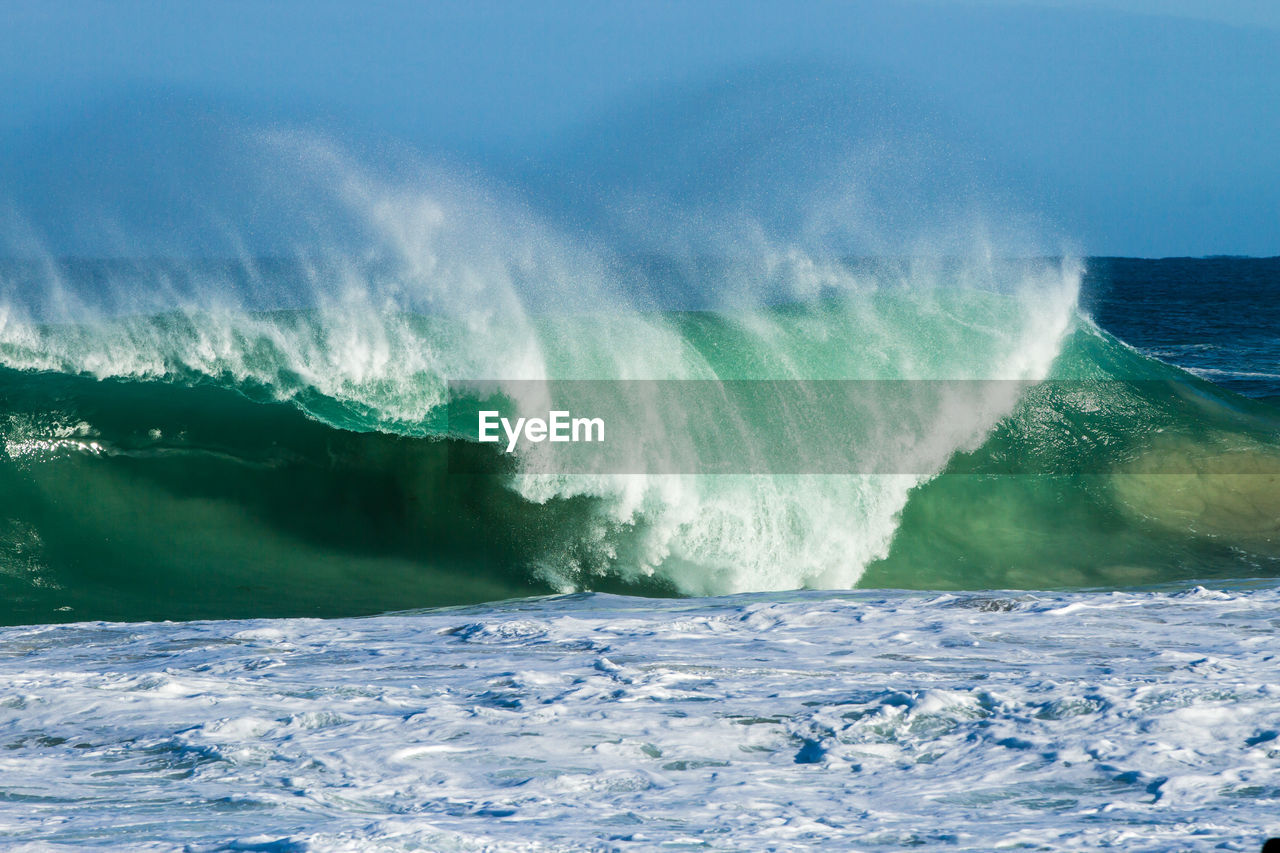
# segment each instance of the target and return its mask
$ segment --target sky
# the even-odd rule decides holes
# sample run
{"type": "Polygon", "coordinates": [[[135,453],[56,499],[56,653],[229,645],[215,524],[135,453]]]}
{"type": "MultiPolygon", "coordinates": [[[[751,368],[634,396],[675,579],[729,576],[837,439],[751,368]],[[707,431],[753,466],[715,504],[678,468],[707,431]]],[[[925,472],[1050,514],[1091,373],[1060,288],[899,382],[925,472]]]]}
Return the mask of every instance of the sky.
{"type": "MultiPolygon", "coordinates": [[[[744,146],[803,133],[815,141],[775,159],[803,170],[810,151],[829,150],[832,139],[860,137],[865,122],[904,133],[926,125],[965,155],[1000,192],[1040,218],[1055,235],[1084,253],[1143,256],[1280,253],[1280,5],[1244,0],[1113,0],[1109,2],[760,2],[414,2],[83,0],[9,0],[0,44],[0,202],[53,252],[88,254],[128,251],[119,234],[180,233],[184,197],[227,198],[250,180],[212,146],[204,117],[256,126],[319,128],[372,150],[391,145],[454,161],[550,197],[548,187],[644,185],[659,193],[698,192],[702,175],[744,146]],[[97,208],[114,210],[112,234],[82,225],[97,208]]],[[[546,205],[562,211],[589,208],[566,191],[546,205]]],[[[263,210],[221,199],[225,210],[263,210]]],[[[955,157],[937,155],[943,172],[955,157]]]]}

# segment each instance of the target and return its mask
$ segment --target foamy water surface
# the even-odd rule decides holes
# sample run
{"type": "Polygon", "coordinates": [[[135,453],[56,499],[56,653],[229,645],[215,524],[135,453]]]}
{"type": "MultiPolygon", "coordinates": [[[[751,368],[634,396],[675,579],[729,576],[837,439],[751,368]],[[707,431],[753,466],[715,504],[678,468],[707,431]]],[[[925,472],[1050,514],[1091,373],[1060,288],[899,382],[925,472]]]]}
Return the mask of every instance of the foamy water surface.
{"type": "Polygon", "coordinates": [[[814,593],[666,601],[587,595],[359,619],[136,624],[93,623],[0,629],[0,837],[9,849],[44,849],[50,845],[168,850],[302,850],[817,849],[1256,850],[1265,833],[1280,834],[1280,693],[1275,640],[1280,588],[1258,585],[1232,590],[978,594],[814,593]]]}

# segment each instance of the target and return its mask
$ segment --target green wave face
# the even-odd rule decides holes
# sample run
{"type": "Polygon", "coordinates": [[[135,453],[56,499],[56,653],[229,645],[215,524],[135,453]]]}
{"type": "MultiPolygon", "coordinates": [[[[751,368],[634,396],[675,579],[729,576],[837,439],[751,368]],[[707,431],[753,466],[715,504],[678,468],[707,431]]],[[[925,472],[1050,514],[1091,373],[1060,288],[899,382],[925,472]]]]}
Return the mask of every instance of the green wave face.
{"type": "Polygon", "coordinates": [[[889,555],[868,567],[862,585],[928,588],[977,588],[1114,587],[1199,579],[1276,576],[1280,571],[1280,413],[1270,405],[1235,395],[1144,357],[1082,320],[1055,364],[1054,377],[1072,380],[1060,384],[1051,381],[1031,389],[974,453],[956,455],[945,473],[916,489],[904,511],[889,555]],[[1011,458],[1040,473],[1005,475],[969,472],[996,469],[1011,458]]]}
{"type": "MultiPolygon", "coordinates": [[[[1280,458],[1274,409],[1223,392],[1132,351],[1075,314],[1072,272],[1043,270],[1029,300],[1016,288],[875,288],[778,308],[712,312],[612,313],[475,318],[378,312],[175,313],[65,325],[7,324],[0,340],[0,422],[6,455],[0,461],[0,622],[365,613],[581,589],[684,595],[808,587],[1046,587],[1145,584],[1188,578],[1277,574],[1280,458]],[[835,473],[680,475],[536,473],[525,460],[447,433],[447,380],[456,379],[1005,379],[1035,382],[956,428],[941,400],[927,395],[865,407],[848,424],[796,423],[802,439],[835,473]],[[852,452],[890,454],[923,442],[938,446],[930,462],[905,473],[861,473],[849,466],[852,452]]],[[[746,450],[766,456],[777,441],[777,417],[738,401],[724,413],[746,450]]],[[[644,406],[623,396],[599,400],[605,419],[645,417],[644,406]]],[[[653,422],[679,440],[678,401],[653,422]]]]}

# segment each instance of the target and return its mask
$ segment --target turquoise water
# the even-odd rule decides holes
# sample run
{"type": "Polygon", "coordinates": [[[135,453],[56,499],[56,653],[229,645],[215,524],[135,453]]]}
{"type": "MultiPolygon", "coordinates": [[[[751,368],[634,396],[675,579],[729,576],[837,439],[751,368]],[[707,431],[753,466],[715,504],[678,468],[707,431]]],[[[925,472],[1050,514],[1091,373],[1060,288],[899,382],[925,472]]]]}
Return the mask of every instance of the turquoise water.
{"type": "MultiPolygon", "coordinates": [[[[1002,270],[976,282],[933,268],[925,279],[862,272],[845,292],[777,306],[715,310],[512,315],[478,329],[466,315],[320,309],[279,311],[209,310],[91,316],[72,323],[8,322],[0,339],[4,518],[0,550],[5,622],[357,614],[578,590],[690,596],[799,588],[1047,588],[1142,585],[1177,580],[1274,576],[1280,568],[1280,462],[1276,410],[1132,348],[1076,308],[1076,272],[1057,262],[1002,270]],[[723,413],[744,462],[726,474],[532,471],[526,459],[448,432],[449,380],[467,376],[491,379],[695,380],[884,381],[843,418],[794,419],[792,446],[807,449],[800,472],[764,474],[754,467],[781,446],[778,412],[754,397],[726,397],[723,413]],[[919,380],[955,380],[951,396],[919,380]]],[[[633,420],[670,447],[685,439],[696,402],[668,396],[658,412],[619,383],[592,399],[607,421],[633,420]]]]}

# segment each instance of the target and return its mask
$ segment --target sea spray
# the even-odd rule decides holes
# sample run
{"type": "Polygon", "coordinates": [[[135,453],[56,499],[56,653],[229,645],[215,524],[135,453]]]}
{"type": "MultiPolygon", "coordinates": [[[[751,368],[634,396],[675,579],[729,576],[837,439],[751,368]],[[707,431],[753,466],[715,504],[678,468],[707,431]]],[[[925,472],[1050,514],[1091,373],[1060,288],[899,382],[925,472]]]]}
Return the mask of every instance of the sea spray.
{"type": "MultiPolygon", "coordinates": [[[[558,473],[536,467],[537,454],[507,454],[449,433],[445,419],[397,423],[418,401],[397,401],[389,383],[343,397],[307,386],[274,349],[253,354],[264,376],[280,376],[280,389],[210,371],[98,378],[85,370],[2,370],[5,585],[10,620],[361,612],[583,588],[664,594],[810,586],[1028,587],[1114,585],[1274,572],[1274,533],[1267,518],[1229,511],[1242,500],[1261,508],[1269,498],[1265,461],[1274,456],[1275,410],[1230,394],[1135,352],[1073,314],[1065,337],[1045,381],[905,382],[919,396],[886,396],[882,408],[861,407],[845,432],[812,434],[814,465],[869,458],[887,463],[922,436],[952,434],[928,464],[905,473],[775,474],[558,473]],[[998,388],[986,415],[975,421],[975,388],[998,388]],[[853,454],[839,441],[853,433],[881,437],[853,454]],[[905,430],[899,412],[915,401],[920,432],[905,430]],[[955,389],[949,396],[925,392],[934,384],[955,389]]],[[[669,311],[661,317],[711,384],[803,365],[831,377],[854,322],[849,304],[771,308],[769,347],[726,315],[669,311]]],[[[878,295],[880,314],[855,301],[872,334],[885,333],[893,317],[912,318],[923,339],[939,342],[938,371],[978,366],[982,344],[1035,364],[975,319],[1018,307],[1008,296],[960,290],[903,306],[901,293],[878,295]]],[[[624,320],[583,316],[550,324],[576,338],[575,351],[617,345],[624,320]]],[[[773,435],[745,403],[724,409],[726,427],[743,439],[745,472],[754,453],[769,453],[773,435]]],[[[80,326],[31,326],[51,351],[94,354],[93,335],[80,326]]],[[[249,314],[251,321],[286,337],[327,321],[309,312],[249,314]]],[[[416,315],[394,318],[424,349],[437,340],[438,321],[416,315]]],[[[642,399],[619,393],[604,420],[645,412],[642,399]]],[[[656,439],[680,440],[668,411],[650,412],[656,439]]],[[[134,335],[109,340],[169,344],[191,338],[134,335]]],[[[199,317],[184,318],[182,335],[193,335],[199,317]]],[[[4,357],[20,368],[23,352],[11,347],[4,357]]],[[[555,382],[521,380],[554,391],[555,382]]]]}
{"type": "MultiPolygon", "coordinates": [[[[13,527],[14,611],[134,614],[144,587],[172,590],[154,614],[341,613],[583,588],[687,594],[855,585],[1052,585],[1134,579],[1143,547],[1171,556],[1156,575],[1187,571],[1209,547],[1217,572],[1261,553],[1259,534],[1209,536],[1161,516],[1115,482],[964,475],[975,459],[1053,452],[1076,434],[1024,428],[1081,417],[1115,455],[1088,464],[1105,481],[1149,445],[1154,397],[1111,395],[1102,410],[1076,414],[1067,399],[1033,391],[1043,379],[1075,375],[1104,382],[1157,369],[1101,335],[1076,309],[1082,266],[1020,242],[1021,219],[992,217],[953,175],[928,186],[929,137],[909,134],[891,157],[874,131],[841,149],[790,191],[786,221],[771,218],[751,199],[782,199],[779,185],[759,197],[709,195],[692,216],[619,218],[606,203],[593,223],[571,218],[534,196],[458,168],[412,159],[390,170],[367,163],[328,138],[277,130],[245,134],[275,204],[305,210],[311,236],[286,255],[205,259],[61,260],[37,249],[2,268],[7,493],[13,527]],[[666,468],[566,470],[547,464],[548,442],[503,454],[452,428],[448,413],[458,385],[492,382],[517,417],[546,417],[557,381],[600,382],[591,417],[629,425],[645,453],[670,457],[666,468]],[[844,422],[770,413],[729,386],[746,382],[882,381],[881,399],[858,405],[844,422]],[[703,401],[638,391],[636,383],[688,381],[723,388],[716,421],[743,463],[712,475],[676,465],[692,437],[680,426],[703,401]],[[1118,531],[1085,554],[1061,547],[1094,527],[1118,531]],[[782,444],[803,449],[802,466],[777,472],[766,464],[782,444]],[[878,219],[874,200],[901,189],[878,219]]],[[[1200,412],[1166,412],[1161,428],[1195,443],[1200,412]]],[[[679,201],[658,188],[648,199],[630,194],[631,209],[668,210],[679,201]]],[[[1226,432],[1262,435],[1255,425],[1231,421],[1226,432]]]]}

